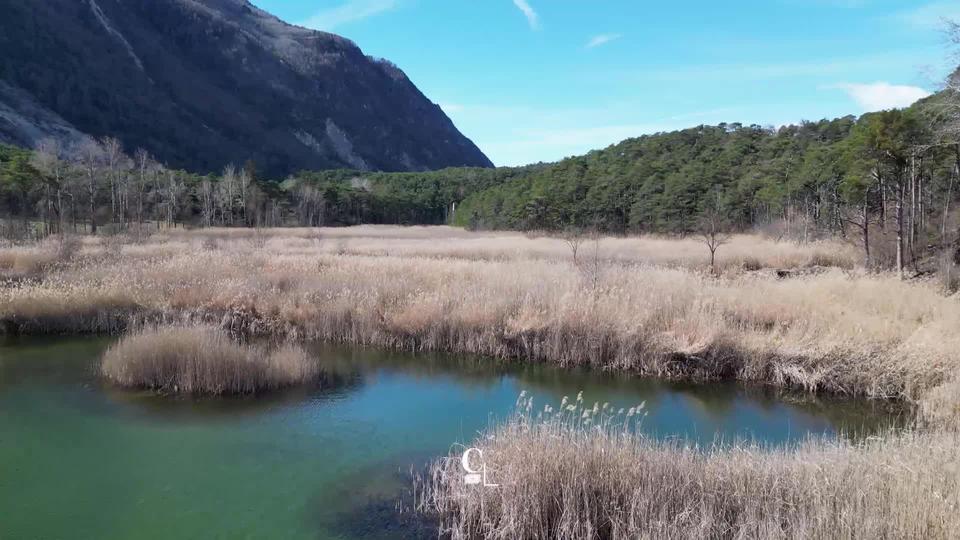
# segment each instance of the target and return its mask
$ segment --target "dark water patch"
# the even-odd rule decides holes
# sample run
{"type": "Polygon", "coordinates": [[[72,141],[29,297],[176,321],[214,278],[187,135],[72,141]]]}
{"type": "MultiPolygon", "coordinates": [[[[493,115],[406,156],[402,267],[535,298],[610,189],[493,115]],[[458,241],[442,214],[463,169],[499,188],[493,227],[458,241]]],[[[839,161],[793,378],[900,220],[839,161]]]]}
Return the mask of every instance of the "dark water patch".
{"type": "Polygon", "coordinates": [[[342,482],[334,489],[324,489],[317,492],[311,507],[323,510],[311,514],[311,521],[316,524],[319,531],[327,531],[341,537],[374,540],[400,538],[421,539],[436,538],[439,524],[438,517],[415,511],[416,505],[414,479],[426,473],[433,456],[427,453],[417,452],[388,459],[344,475],[342,482]]]}

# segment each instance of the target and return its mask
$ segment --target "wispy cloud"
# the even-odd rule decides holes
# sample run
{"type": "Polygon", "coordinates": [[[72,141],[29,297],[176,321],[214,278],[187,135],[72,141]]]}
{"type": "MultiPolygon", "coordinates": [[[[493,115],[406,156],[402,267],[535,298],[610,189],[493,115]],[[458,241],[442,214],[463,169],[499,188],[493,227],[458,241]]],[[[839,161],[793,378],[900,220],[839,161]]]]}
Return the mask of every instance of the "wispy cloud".
{"type": "Polygon", "coordinates": [[[527,20],[531,29],[535,30],[539,30],[540,27],[538,14],[535,11],[526,0],[513,0],[514,5],[523,13],[527,20]]]}
{"type": "Polygon", "coordinates": [[[611,42],[619,39],[623,36],[620,34],[601,34],[595,36],[590,39],[586,45],[586,48],[594,48],[611,42]]]}
{"type": "Polygon", "coordinates": [[[930,95],[929,91],[919,87],[906,85],[895,85],[885,82],[878,82],[869,84],[845,83],[835,85],[831,87],[843,90],[866,112],[870,112],[905,107],[909,106],[918,100],[930,95]]]}
{"type": "Polygon", "coordinates": [[[954,1],[937,1],[897,13],[892,17],[898,22],[904,22],[915,28],[922,29],[939,29],[944,28],[944,19],[960,20],[960,4],[954,1]]]}
{"type": "Polygon", "coordinates": [[[805,7],[809,7],[811,4],[815,5],[846,9],[861,8],[867,6],[870,2],[870,0],[781,0],[785,4],[805,7]]]}
{"type": "Polygon", "coordinates": [[[631,78],[655,79],[664,81],[749,80],[764,80],[815,77],[825,77],[838,78],[851,72],[867,71],[898,66],[904,71],[916,68],[917,59],[929,55],[927,50],[909,50],[855,57],[828,58],[772,63],[754,63],[690,65],[676,67],[656,68],[631,72],[631,78]]]}
{"type": "Polygon", "coordinates": [[[445,113],[449,114],[461,112],[465,109],[464,105],[456,103],[445,102],[437,103],[437,104],[445,113]]]}
{"type": "Polygon", "coordinates": [[[346,2],[338,6],[319,11],[304,21],[300,25],[312,29],[329,31],[339,26],[377,15],[395,8],[399,0],[347,0],[346,2]]]}

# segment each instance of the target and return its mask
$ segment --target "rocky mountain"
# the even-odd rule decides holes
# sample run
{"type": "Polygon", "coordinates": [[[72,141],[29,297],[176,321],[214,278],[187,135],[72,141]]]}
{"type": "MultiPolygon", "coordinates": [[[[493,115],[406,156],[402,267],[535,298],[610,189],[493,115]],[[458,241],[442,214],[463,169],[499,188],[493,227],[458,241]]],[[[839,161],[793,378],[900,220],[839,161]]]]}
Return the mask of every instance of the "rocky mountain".
{"type": "Polygon", "coordinates": [[[242,163],[252,158],[260,170],[277,177],[301,169],[350,168],[360,170],[411,171],[457,166],[492,166],[490,160],[468,139],[461,134],[439,107],[427,99],[395,64],[365,55],[353,42],[338,36],[289,25],[243,0],[0,0],[0,141],[29,147],[45,136],[54,136],[68,144],[85,136],[116,136],[129,151],[142,146],[170,166],[201,172],[216,171],[228,163],[242,163]]]}

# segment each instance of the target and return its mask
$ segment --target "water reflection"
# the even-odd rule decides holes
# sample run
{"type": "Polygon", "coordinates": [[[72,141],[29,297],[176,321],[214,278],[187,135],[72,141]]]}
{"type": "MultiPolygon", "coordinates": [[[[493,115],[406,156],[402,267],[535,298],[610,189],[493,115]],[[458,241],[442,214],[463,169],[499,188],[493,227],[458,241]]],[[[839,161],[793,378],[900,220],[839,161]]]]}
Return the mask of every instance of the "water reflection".
{"type": "Polygon", "coordinates": [[[311,349],[322,361],[326,370],[344,377],[374,378],[383,373],[401,374],[413,381],[456,384],[461,392],[487,394],[511,387],[515,395],[524,390],[533,394],[538,405],[547,404],[558,405],[565,396],[571,399],[581,391],[587,404],[609,402],[615,409],[631,407],[643,402],[648,415],[643,424],[644,431],[660,437],[680,436],[707,446],[719,440],[728,442],[745,439],[776,443],[803,439],[808,434],[842,435],[856,440],[904,424],[912,414],[903,404],[886,401],[817,396],[809,393],[726,381],[705,383],[678,382],[602,372],[583,368],[560,369],[544,364],[528,364],[467,355],[389,352],[373,349],[339,347],[329,344],[314,344],[311,349]]]}
{"type": "Polygon", "coordinates": [[[848,400],[730,382],[695,384],[627,376],[582,369],[559,369],[543,364],[527,364],[467,355],[401,352],[318,343],[308,344],[309,349],[322,365],[324,376],[317,384],[258,396],[210,398],[183,396],[160,396],[153,392],[119,389],[97,377],[97,360],[112,340],[99,338],[66,340],[39,338],[6,338],[0,342],[0,391],[17,386],[41,384],[47,389],[56,388],[64,400],[74,398],[74,405],[90,412],[142,415],[169,422],[200,422],[218,417],[233,419],[249,415],[274,414],[290,409],[318,407],[347,400],[371,386],[374,393],[382,392],[382,405],[388,407],[390,398],[403,399],[397,390],[444,389],[470,399],[493,399],[484,412],[500,418],[510,413],[503,396],[526,390],[534,395],[536,404],[558,404],[566,396],[571,398],[582,391],[587,404],[608,402],[616,409],[645,403],[648,414],[642,429],[659,437],[682,436],[707,445],[718,439],[752,438],[772,442],[796,441],[808,433],[862,437],[906,422],[910,415],[903,405],[882,401],[848,400]]]}
{"type": "Polygon", "coordinates": [[[615,408],[646,404],[642,431],[660,437],[681,437],[703,445],[743,438],[772,443],[793,443],[813,434],[870,433],[899,421],[896,412],[876,402],[838,400],[731,383],[683,384],[584,370],[570,370],[460,355],[416,354],[311,343],[310,348],[327,375],[317,386],[295,388],[269,395],[234,398],[192,398],[125,390],[107,384],[96,375],[99,358],[110,339],[15,339],[0,343],[0,508],[4,509],[0,538],[129,537],[132,531],[157,531],[161,537],[196,537],[199,531],[216,531],[222,537],[353,538],[417,537],[427,526],[395,511],[409,486],[407,472],[450,450],[455,443],[468,442],[492,422],[510,415],[519,392],[526,389],[539,407],[583,392],[586,403],[608,402],[615,408]]]}

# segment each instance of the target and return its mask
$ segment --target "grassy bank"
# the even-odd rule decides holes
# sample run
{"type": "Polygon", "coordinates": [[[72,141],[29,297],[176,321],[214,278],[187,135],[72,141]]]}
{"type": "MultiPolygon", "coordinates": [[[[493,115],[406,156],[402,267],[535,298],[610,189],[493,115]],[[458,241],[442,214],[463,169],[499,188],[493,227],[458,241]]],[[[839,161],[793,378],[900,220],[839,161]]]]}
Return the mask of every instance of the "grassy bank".
{"type": "Polygon", "coordinates": [[[746,444],[714,449],[696,449],[677,442],[659,442],[632,434],[621,427],[627,415],[615,415],[600,407],[593,415],[578,409],[553,413],[540,420],[527,411],[482,435],[472,444],[482,450],[490,481],[501,485],[493,489],[464,484],[459,454],[436,462],[421,488],[421,510],[441,515],[443,531],[455,539],[482,538],[745,538],[948,539],[960,529],[960,438],[956,431],[897,433],[856,443],[839,440],[812,440],[796,448],[767,448],[746,444]]]}
{"type": "Polygon", "coordinates": [[[227,394],[251,394],[314,381],[318,376],[319,364],[296,345],[287,344],[275,349],[236,343],[224,332],[212,326],[174,326],[170,327],[147,327],[127,335],[107,350],[102,360],[101,371],[106,378],[120,386],[149,389],[169,393],[222,395],[227,394]]]}

